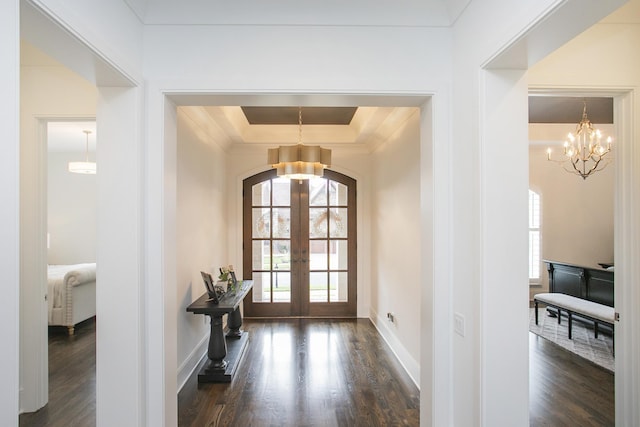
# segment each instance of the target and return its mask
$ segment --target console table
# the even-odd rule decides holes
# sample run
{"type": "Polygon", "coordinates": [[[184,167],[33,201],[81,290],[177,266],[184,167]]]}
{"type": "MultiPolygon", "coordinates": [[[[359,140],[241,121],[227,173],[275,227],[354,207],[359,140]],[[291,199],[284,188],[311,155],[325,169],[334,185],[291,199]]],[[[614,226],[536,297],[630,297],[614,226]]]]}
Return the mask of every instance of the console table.
{"type": "Polygon", "coordinates": [[[238,288],[236,292],[225,293],[218,304],[214,304],[206,293],[199,298],[186,308],[187,312],[210,316],[210,333],[208,349],[208,360],[199,372],[198,377],[198,382],[230,382],[237,368],[248,341],[248,333],[241,330],[242,318],[239,306],[253,285],[253,281],[249,280],[238,281],[238,288]],[[227,325],[229,329],[225,337],[223,329],[223,323],[222,316],[228,313],[227,325]]]}

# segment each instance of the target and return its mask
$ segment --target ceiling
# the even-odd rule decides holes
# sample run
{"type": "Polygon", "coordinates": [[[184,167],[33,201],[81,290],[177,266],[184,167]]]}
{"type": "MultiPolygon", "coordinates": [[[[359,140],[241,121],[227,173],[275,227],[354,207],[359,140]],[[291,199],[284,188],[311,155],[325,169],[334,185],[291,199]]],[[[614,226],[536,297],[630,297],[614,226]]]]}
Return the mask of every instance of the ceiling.
{"type": "Polygon", "coordinates": [[[609,124],[613,123],[613,98],[593,97],[564,97],[542,96],[529,96],[529,123],[568,123],[575,124],[581,121],[584,105],[586,102],[587,113],[588,117],[593,124],[609,124]]]}
{"type": "Polygon", "coordinates": [[[326,0],[322,1],[300,0],[246,0],[240,1],[216,0],[124,0],[142,23],[150,25],[303,25],[330,26],[395,26],[400,27],[433,26],[450,26],[472,0],[403,0],[400,8],[396,0],[326,0]]]}
{"type": "MultiPolygon", "coordinates": [[[[456,20],[472,0],[407,0],[400,8],[393,0],[360,0],[299,3],[306,0],[277,0],[271,3],[260,0],[246,0],[240,3],[217,0],[123,0],[143,23],[153,25],[164,24],[255,25],[324,25],[447,26],[456,20]]],[[[201,129],[206,136],[221,142],[224,147],[258,144],[298,143],[297,107],[271,108],[250,112],[248,120],[240,106],[215,107],[211,106],[180,107],[201,129]]],[[[312,110],[304,111],[302,142],[344,146],[351,145],[364,146],[369,152],[389,137],[416,109],[411,107],[403,108],[379,107],[352,107],[353,115],[351,120],[332,118],[318,119],[312,110]]],[[[530,123],[577,123],[581,116],[582,98],[531,96],[529,103],[530,123]]],[[[56,151],[84,151],[86,122],[53,122],[49,134],[49,149],[56,151]]],[[[640,23],[640,0],[633,0],[603,20],[606,24],[625,23],[640,23]]],[[[609,123],[612,116],[612,102],[610,98],[603,101],[606,106],[600,107],[600,101],[589,99],[587,105],[589,117],[594,124],[609,123]]],[[[24,49],[23,64],[50,66],[57,62],[36,49],[24,49]]],[[[95,149],[95,122],[90,137],[90,150],[95,149]]],[[[322,115],[347,113],[327,108],[322,110],[322,115]]]]}
{"type": "Polygon", "coordinates": [[[349,125],[354,117],[357,107],[260,107],[253,106],[249,107],[240,107],[250,125],[294,125],[298,124],[311,125],[349,125]]]}
{"type": "Polygon", "coordinates": [[[232,146],[236,149],[257,144],[272,146],[282,144],[291,144],[300,142],[308,144],[321,144],[328,147],[357,148],[371,152],[380,144],[389,139],[394,132],[414,114],[418,111],[417,107],[306,107],[302,109],[302,134],[298,122],[298,107],[260,107],[220,106],[184,106],[179,108],[201,132],[203,139],[215,141],[224,148],[232,146]],[[245,115],[245,111],[249,112],[249,118],[245,115]]]}

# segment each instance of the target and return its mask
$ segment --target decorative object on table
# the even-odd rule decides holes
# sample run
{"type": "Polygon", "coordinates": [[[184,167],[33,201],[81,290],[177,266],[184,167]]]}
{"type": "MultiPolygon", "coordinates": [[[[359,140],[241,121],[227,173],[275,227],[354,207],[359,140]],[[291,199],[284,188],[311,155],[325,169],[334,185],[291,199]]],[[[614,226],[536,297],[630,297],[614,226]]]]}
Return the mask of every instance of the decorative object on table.
{"type": "Polygon", "coordinates": [[[582,118],[576,128],[575,134],[569,133],[568,138],[563,145],[563,157],[559,160],[552,159],[551,154],[551,148],[547,148],[547,160],[556,162],[562,165],[567,172],[575,174],[585,179],[594,173],[603,169],[612,161],[611,157],[604,157],[611,151],[612,137],[606,138],[606,145],[602,142],[603,137],[600,129],[595,129],[587,116],[586,107],[586,101],[583,101],[583,109],[582,118]]]}
{"type": "Polygon", "coordinates": [[[216,285],[214,285],[212,276],[208,273],[200,271],[201,273],[209,299],[215,304],[218,304],[220,299],[224,294],[225,292],[223,287],[216,285]]]}
{"type": "Polygon", "coordinates": [[[229,266],[224,266],[219,269],[220,273],[218,277],[218,284],[222,286],[226,285],[226,292],[235,292],[237,287],[237,281],[234,270],[232,265],[227,265],[229,266]]]}

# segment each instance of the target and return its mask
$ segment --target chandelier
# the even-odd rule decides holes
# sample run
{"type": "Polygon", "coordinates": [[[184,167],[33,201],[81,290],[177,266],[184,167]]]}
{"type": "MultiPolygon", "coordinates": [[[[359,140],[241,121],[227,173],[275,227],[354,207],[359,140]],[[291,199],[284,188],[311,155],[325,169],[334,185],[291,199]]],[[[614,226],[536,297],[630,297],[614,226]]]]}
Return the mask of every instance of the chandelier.
{"type": "Polygon", "coordinates": [[[277,175],[282,178],[303,180],[323,176],[325,168],[329,167],[331,162],[331,150],[323,148],[319,146],[302,145],[302,110],[300,106],[298,109],[298,124],[299,132],[297,145],[281,146],[268,150],[268,163],[277,170],[277,175]]]}
{"type": "Polygon", "coordinates": [[[91,132],[90,130],[82,130],[86,135],[86,142],[85,161],[79,162],[68,162],[68,168],[69,172],[83,174],[96,174],[96,163],[89,161],[88,139],[91,132]]]}
{"type": "Polygon", "coordinates": [[[611,150],[612,137],[607,137],[605,146],[602,142],[602,135],[600,129],[594,129],[592,124],[587,115],[586,108],[586,101],[584,101],[582,118],[576,128],[575,135],[569,132],[568,139],[563,143],[564,159],[556,160],[551,158],[552,148],[547,148],[547,160],[561,164],[566,171],[580,176],[585,180],[590,175],[605,168],[611,161],[611,157],[604,158],[611,150]]]}

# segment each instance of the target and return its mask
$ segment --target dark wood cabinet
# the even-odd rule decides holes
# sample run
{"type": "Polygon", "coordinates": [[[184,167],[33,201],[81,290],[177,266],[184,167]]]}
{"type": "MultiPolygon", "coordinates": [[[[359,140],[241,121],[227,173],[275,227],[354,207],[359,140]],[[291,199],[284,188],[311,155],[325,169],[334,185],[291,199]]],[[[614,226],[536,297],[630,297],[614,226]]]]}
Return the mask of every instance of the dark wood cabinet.
{"type": "Polygon", "coordinates": [[[598,303],[613,307],[614,305],[614,275],[613,271],[603,269],[594,267],[587,267],[554,261],[545,260],[549,276],[549,292],[563,293],[598,303]]]}

